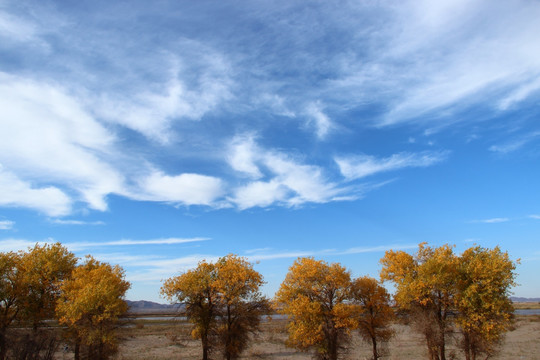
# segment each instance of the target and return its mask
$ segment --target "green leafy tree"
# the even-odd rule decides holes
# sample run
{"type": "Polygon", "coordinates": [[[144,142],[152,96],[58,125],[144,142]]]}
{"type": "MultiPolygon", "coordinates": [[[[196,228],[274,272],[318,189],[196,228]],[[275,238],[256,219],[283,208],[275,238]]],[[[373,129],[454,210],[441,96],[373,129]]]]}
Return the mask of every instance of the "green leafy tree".
{"type": "Polygon", "coordinates": [[[125,293],[130,287],[130,283],[124,280],[124,272],[121,267],[99,262],[89,256],[84,264],[75,268],[71,278],[63,282],[60,288],[61,292],[56,309],[56,313],[59,323],[68,327],[68,333],[75,341],[75,360],[80,358],[80,345],[86,346],[88,359],[106,360],[116,350],[117,340],[115,331],[119,317],[127,311],[127,305],[124,299],[125,293]]]}
{"type": "Polygon", "coordinates": [[[394,312],[390,304],[390,295],[386,289],[375,279],[368,277],[361,277],[353,280],[350,289],[350,296],[351,302],[355,305],[354,310],[354,317],[357,329],[364,340],[372,342],[373,360],[376,360],[381,357],[380,344],[388,341],[394,334],[391,325],[395,319],[394,312]]]}
{"type": "Polygon", "coordinates": [[[315,349],[316,357],[323,360],[337,360],[341,351],[350,338],[350,330],[356,326],[353,317],[353,306],[347,302],[351,280],[349,271],[337,263],[329,264],[321,260],[316,260],[312,258],[298,258],[290,268],[276,295],[276,301],[281,312],[288,315],[289,319],[288,331],[289,335],[288,345],[303,350],[315,349]]]}

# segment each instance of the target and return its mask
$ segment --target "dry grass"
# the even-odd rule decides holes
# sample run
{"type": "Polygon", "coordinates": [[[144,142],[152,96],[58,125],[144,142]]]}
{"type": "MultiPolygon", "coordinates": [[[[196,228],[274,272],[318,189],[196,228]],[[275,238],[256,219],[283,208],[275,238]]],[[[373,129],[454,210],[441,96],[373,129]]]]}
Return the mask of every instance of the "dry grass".
{"type": "MultiPolygon", "coordinates": [[[[200,342],[191,338],[190,333],[190,325],[185,322],[157,322],[138,322],[129,327],[120,329],[121,344],[119,353],[115,359],[130,360],[197,360],[201,359],[201,349],[200,342]]],[[[283,319],[262,323],[262,332],[252,340],[252,344],[243,355],[242,359],[307,360],[312,358],[311,354],[299,352],[285,346],[286,335],[286,323],[283,319]]],[[[499,354],[491,359],[506,360],[528,360],[539,359],[540,349],[540,316],[517,316],[516,330],[509,332],[499,354]]],[[[409,327],[402,325],[395,325],[396,335],[387,346],[388,353],[383,359],[390,360],[415,359],[427,359],[425,347],[420,336],[412,332],[409,327]]],[[[348,354],[344,359],[370,359],[370,346],[354,335],[348,354]]],[[[449,345],[447,354],[456,353],[455,360],[463,358],[455,346],[449,345]]],[[[59,359],[73,359],[71,354],[63,354],[59,359]]],[[[219,354],[215,354],[213,359],[220,359],[219,354]]]]}
{"type": "Polygon", "coordinates": [[[540,309],[540,302],[521,302],[517,303],[513,303],[514,308],[517,309],[540,309]]]}

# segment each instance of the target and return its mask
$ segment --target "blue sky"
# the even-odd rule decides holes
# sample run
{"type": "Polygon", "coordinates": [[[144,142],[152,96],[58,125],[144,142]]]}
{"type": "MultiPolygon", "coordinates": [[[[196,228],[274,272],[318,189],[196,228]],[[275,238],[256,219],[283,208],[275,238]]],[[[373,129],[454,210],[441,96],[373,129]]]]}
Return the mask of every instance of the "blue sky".
{"type": "Polygon", "coordinates": [[[273,295],[296,256],[312,256],[348,266],[354,276],[378,276],[380,258],[388,248],[412,251],[424,240],[432,245],[455,244],[457,253],[475,244],[487,247],[501,246],[514,259],[521,258],[516,296],[540,296],[537,274],[540,269],[540,120],[540,3],[533,1],[224,1],[0,1],[0,251],[22,250],[36,243],[60,241],[79,256],[91,254],[101,260],[121,264],[133,285],[127,298],[159,301],[160,281],[193,267],[202,259],[212,260],[232,252],[249,258],[266,279],[265,293],[273,295]]]}

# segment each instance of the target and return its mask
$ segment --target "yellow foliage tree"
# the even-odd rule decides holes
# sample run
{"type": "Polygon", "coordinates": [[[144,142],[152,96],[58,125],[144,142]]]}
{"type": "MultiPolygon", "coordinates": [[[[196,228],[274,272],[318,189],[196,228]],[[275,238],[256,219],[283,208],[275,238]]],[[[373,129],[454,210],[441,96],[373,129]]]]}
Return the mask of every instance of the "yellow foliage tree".
{"type": "Polygon", "coordinates": [[[324,360],[337,360],[340,351],[349,339],[350,331],[356,326],[353,317],[353,306],[347,302],[351,280],[349,271],[337,263],[329,264],[321,260],[317,260],[309,258],[298,258],[290,268],[276,295],[276,301],[281,313],[288,314],[289,320],[288,330],[289,334],[288,345],[302,350],[315,349],[317,357],[324,360]]]}
{"type": "Polygon", "coordinates": [[[117,346],[115,330],[119,316],[127,312],[127,305],[124,299],[125,293],[130,287],[130,283],[124,280],[124,270],[117,265],[113,266],[106,263],[102,263],[88,256],[85,263],[75,268],[71,278],[63,282],[60,289],[61,293],[56,310],[56,314],[60,324],[67,326],[69,330],[68,334],[74,338],[75,344],[75,359],[79,360],[80,352],[80,344],[86,347],[89,359],[106,360],[110,354],[114,352],[117,346]]]}
{"type": "Polygon", "coordinates": [[[231,254],[219,259],[216,264],[217,277],[214,285],[219,295],[220,306],[218,335],[224,357],[228,360],[237,359],[248,344],[249,334],[257,331],[260,323],[261,316],[268,313],[270,309],[269,301],[261,295],[259,289],[264,283],[261,274],[254,270],[252,265],[244,258],[231,254]]]}
{"type": "Polygon", "coordinates": [[[417,329],[424,335],[430,359],[435,360],[446,360],[446,348],[447,336],[452,327],[452,321],[448,318],[456,304],[457,289],[455,285],[458,277],[458,257],[454,254],[451,246],[446,245],[436,248],[429,247],[425,243],[421,243],[415,257],[402,251],[387,251],[381,261],[383,266],[381,272],[381,279],[392,281],[396,286],[396,293],[394,297],[397,305],[408,312],[417,329]]]}
{"type": "Polygon", "coordinates": [[[9,327],[16,318],[19,312],[19,306],[23,293],[21,272],[18,269],[20,265],[20,254],[10,252],[8,253],[0,253],[0,360],[5,360],[7,352],[6,336],[9,327]]]}
{"type": "Polygon", "coordinates": [[[170,300],[174,300],[184,304],[187,317],[194,325],[192,333],[193,337],[201,339],[203,354],[203,360],[207,360],[210,352],[217,343],[226,359],[236,359],[245,348],[249,338],[249,334],[258,330],[261,316],[269,311],[269,302],[261,294],[259,289],[263,282],[261,274],[254,270],[252,265],[244,258],[232,254],[219,259],[215,264],[204,261],[200,262],[196,268],[176,277],[166,280],[160,292],[170,300]]]}
{"type": "Polygon", "coordinates": [[[21,260],[18,271],[21,273],[24,293],[20,305],[20,309],[22,313],[23,319],[29,321],[35,333],[43,320],[53,318],[57,299],[60,294],[60,287],[63,281],[69,278],[76,264],[77,260],[74,254],[70,252],[59,243],[41,245],[37,244],[27,252],[20,253],[21,260]]]}
{"type": "Polygon", "coordinates": [[[458,314],[457,323],[461,330],[463,336],[462,347],[467,360],[476,360],[479,355],[483,354],[489,357],[495,353],[497,346],[501,341],[503,334],[511,328],[513,316],[513,308],[510,298],[510,288],[515,285],[515,271],[516,264],[510,260],[508,253],[501,251],[499,247],[488,249],[477,246],[464,251],[460,259],[460,277],[458,283],[459,292],[457,298],[457,306],[458,314]]]}
{"type": "Polygon", "coordinates": [[[351,302],[355,305],[354,310],[354,318],[357,322],[356,326],[362,337],[367,341],[371,341],[373,356],[373,360],[376,360],[382,356],[377,344],[388,341],[394,333],[390,326],[395,319],[395,315],[390,303],[390,295],[386,289],[376,280],[367,276],[354,279],[351,285],[350,292],[351,302]]]}
{"type": "Polygon", "coordinates": [[[218,295],[215,283],[217,277],[215,265],[202,260],[196,268],[188,271],[181,275],[166,280],[161,289],[161,293],[170,301],[175,301],[184,304],[187,318],[192,322],[194,326],[192,332],[193,337],[201,340],[203,355],[203,360],[207,360],[213,344],[212,340],[216,334],[216,317],[219,310],[218,295]]]}

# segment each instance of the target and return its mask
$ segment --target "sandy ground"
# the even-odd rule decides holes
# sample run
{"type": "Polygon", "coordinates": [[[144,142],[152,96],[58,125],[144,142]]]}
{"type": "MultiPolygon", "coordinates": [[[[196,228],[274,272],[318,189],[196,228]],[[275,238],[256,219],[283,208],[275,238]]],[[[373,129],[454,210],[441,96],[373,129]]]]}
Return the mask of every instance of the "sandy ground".
{"type": "MultiPolygon", "coordinates": [[[[121,341],[120,350],[115,359],[121,360],[201,360],[201,349],[199,341],[191,339],[189,323],[141,323],[137,326],[120,330],[121,341]]],[[[243,354],[242,359],[249,359],[306,360],[312,358],[311,354],[299,352],[284,345],[287,337],[284,320],[274,320],[263,324],[261,333],[252,339],[252,344],[243,354]]],[[[540,316],[522,316],[517,319],[516,329],[508,334],[499,354],[491,359],[507,360],[540,359],[540,316]]],[[[383,359],[426,359],[425,346],[420,336],[412,332],[408,326],[396,325],[396,337],[387,345],[388,355],[383,359]]],[[[355,336],[352,342],[348,353],[343,359],[370,359],[370,345],[355,336]]],[[[454,346],[449,346],[448,354],[456,353],[454,359],[464,359],[461,354],[454,346]]],[[[73,359],[72,354],[62,354],[61,359],[73,359]]],[[[213,359],[220,359],[219,354],[214,354],[213,359]]]]}

